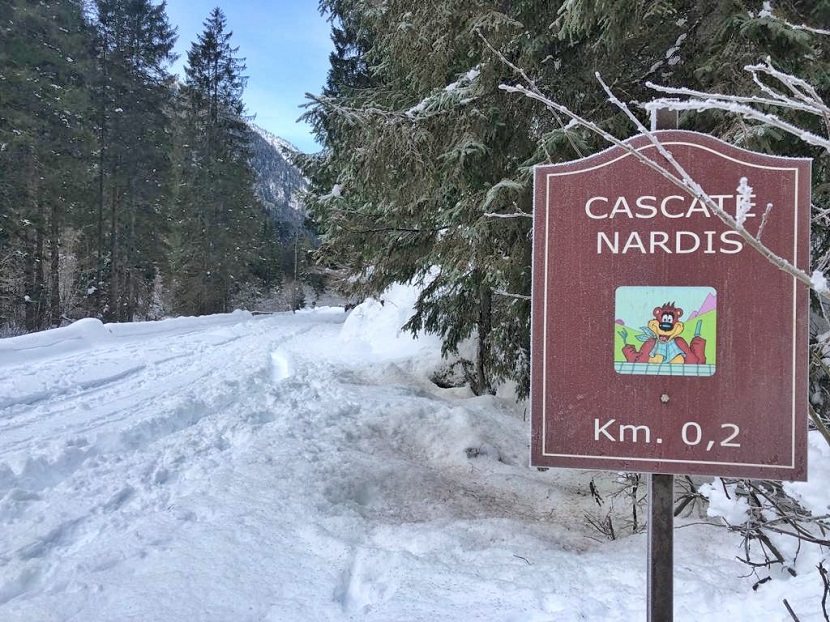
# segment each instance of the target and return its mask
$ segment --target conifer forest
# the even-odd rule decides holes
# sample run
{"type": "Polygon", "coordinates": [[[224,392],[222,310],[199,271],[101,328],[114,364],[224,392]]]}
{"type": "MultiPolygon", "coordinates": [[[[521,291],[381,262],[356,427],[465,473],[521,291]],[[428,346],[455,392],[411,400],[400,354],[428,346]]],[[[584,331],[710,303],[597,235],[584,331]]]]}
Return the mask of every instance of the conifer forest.
{"type": "MultiPolygon", "coordinates": [[[[406,329],[440,334],[447,355],[467,344],[456,371],[478,394],[491,393],[506,380],[516,382],[520,398],[528,389],[532,166],[575,159],[607,148],[607,140],[536,99],[510,92],[511,85],[532,88],[621,139],[637,131],[625,113],[612,103],[597,76],[645,120],[641,105],[658,97],[651,84],[750,98],[758,88],[758,75],[744,68],[763,61],[804,81],[820,101],[826,101],[830,85],[830,0],[775,1],[775,14],[757,0],[454,0],[413,3],[402,0],[319,0],[319,11],[329,21],[333,46],[328,77],[320,93],[309,94],[304,113],[323,149],[296,159],[310,185],[303,202],[321,237],[315,261],[343,276],[352,300],[379,295],[393,283],[421,282],[423,289],[406,329]]],[[[231,310],[260,295],[279,280],[280,239],[251,189],[253,176],[242,98],[245,66],[220,8],[213,11],[187,53],[184,81],[178,83],[168,71],[175,36],[162,3],[146,0],[2,0],[0,14],[0,326],[31,332],[84,316],[126,322],[169,314],[205,314],[231,310]]],[[[821,269],[827,257],[828,150],[772,126],[723,110],[702,108],[681,113],[680,128],[709,133],[752,151],[813,158],[813,261],[821,269]]],[[[791,106],[776,113],[807,132],[826,135],[828,120],[791,106]]]]}
{"type": "Polygon", "coordinates": [[[242,100],[245,64],[234,45],[224,14],[218,7],[205,18],[203,31],[188,48],[183,83],[169,73],[176,34],[166,18],[165,4],[144,0],[47,0],[3,0],[0,5],[0,324],[6,334],[39,330],[84,317],[98,317],[106,321],[130,321],[168,314],[193,315],[229,311],[274,281],[273,258],[279,255],[279,240],[253,192],[249,147],[250,136],[242,100]]]}
{"type": "MultiPolygon", "coordinates": [[[[596,129],[623,140],[638,131],[628,116],[610,100],[603,83],[648,125],[642,105],[660,96],[649,84],[751,98],[758,90],[757,75],[744,68],[765,61],[809,84],[816,101],[825,102],[830,91],[830,2],[824,0],[765,2],[753,0],[459,0],[413,3],[402,0],[322,0],[320,6],[332,21],[334,49],[328,83],[306,111],[326,149],[305,163],[314,188],[308,205],[324,230],[323,249],[349,267],[362,294],[376,295],[393,282],[421,280],[426,284],[408,328],[440,333],[446,352],[454,352],[469,338],[478,343],[464,371],[473,390],[488,394],[505,380],[517,381],[522,396],[528,389],[532,166],[581,158],[610,146],[596,129]],[[552,101],[596,125],[593,130],[545,104],[552,101]],[[509,91],[522,86],[533,98],[509,91]]],[[[813,157],[813,200],[817,215],[828,205],[828,150],[766,124],[702,104],[680,113],[680,128],[708,133],[744,148],[767,153],[813,157]]],[[[826,136],[827,113],[810,114],[800,105],[773,111],[807,132],[826,136]]],[[[821,216],[813,222],[814,261],[819,268],[828,248],[826,221],[821,216]]],[[[573,342],[560,347],[587,347],[590,337],[573,327],[573,342]]],[[[788,90],[770,79],[761,88],[788,90]]]]}

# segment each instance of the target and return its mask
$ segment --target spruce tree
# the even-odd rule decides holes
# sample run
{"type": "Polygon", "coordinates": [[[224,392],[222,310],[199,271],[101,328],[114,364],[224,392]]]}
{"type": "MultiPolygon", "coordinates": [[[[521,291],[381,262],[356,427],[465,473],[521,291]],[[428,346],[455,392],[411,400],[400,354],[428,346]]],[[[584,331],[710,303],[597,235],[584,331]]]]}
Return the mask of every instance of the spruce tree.
{"type": "Polygon", "coordinates": [[[149,0],[96,0],[96,49],[98,68],[95,102],[98,141],[96,214],[89,230],[94,232],[95,264],[90,270],[89,290],[95,292],[93,311],[109,319],[129,321],[138,313],[146,313],[159,267],[164,258],[165,205],[169,198],[171,79],[166,66],[171,62],[175,35],[167,20],[164,2],[156,6],[149,0]]]}
{"type": "Polygon", "coordinates": [[[226,19],[222,11],[216,7],[204,23],[204,30],[192,45],[187,56],[185,85],[180,96],[182,120],[178,138],[180,153],[180,177],[173,237],[174,249],[171,270],[175,283],[175,306],[183,312],[197,314],[227,311],[231,309],[234,296],[243,285],[253,280],[251,269],[257,257],[256,239],[262,216],[253,188],[254,177],[249,163],[248,130],[245,121],[242,95],[246,81],[244,60],[237,56],[238,49],[229,44],[233,33],[226,29],[226,19]]]}
{"type": "MultiPolygon", "coordinates": [[[[814,62],[823,55],[814,38],[780,25],[760,15],[761,3],[744,1],[626,0],[539,2],[535,0],[423,2],[387,1],[381,10],[363,3],[331,0],[321,5],[332,17],[336,49],[326,89],[314,102],[308,114],[327,150],[305,163],[314,186],[310,203],[324,230],[324,251],[350,269],[360,293],[376,295],[392,282],[421,278],[427,283],[408,327],[442,333],[446,351],[454,351],[468,336],[476,339],[476,354],[469,368],[472,387],[487,392],[504,379],[517,380],[521,395],[527,388],[531,168],[535,163],[575,159],[607,147],[594,134],[568,124],[541,106],[501,91],[498,85],[531,78],[540,89],[624,139],[634,130],[624,115],[610,103],[594,74],[599,71],[621,99],[637,104],[653,97],[645,81],[739,89],[747,77],[741,66],[772,54],[775,62],[807,69],[824,84],[827,64],[814,62]]],[[[707,130],[749,147],[774,151],[786,148],[776,136],[712,114],[683,118],[686,128],[707,130]]],[[[825,1],[809,6],[796,0],[782,4],[796,24],[827,11],[825,1]]]]}
{"type": "MultiPolygon", "coordinates": [[[[499,63],[483,63],[488,51],[475,25],[491,11],[497,11],[501,3],[480,4],[461,0],[439,6],[430,3],[414,7],[404,2],[388,2],[385,12],[341,16],[372,45],[362,56],[373,86],[352,89],[345,85],[331,85],[310,112],[319,127],[324,129],[328,150],[318,161],[320,174],[312,168],[319,193],[313,205],[325,228],[324,244],[353,271],[360,293],[377,295],[392,282],[416,279],[426,284],[408,327],[415,331],[424,328],[443,335],[445,352],[454,352],[469,338],[475,343],[466,371],[475,392],[491,392],[498,381],[508,377],[527,377],[527,341],[521,327],[527,324],[528,302],[523,296],[529,288],[528,251],[529,219],[496,219],[490,213],[516,209],[515,204],[530,196],[526,174],[517,170],[533,149],[523,112],[529,105],[508,98],[496,88],[508,69],[499,63]],[[319,185],[321,181],[336,184],[337,192],[319,185]],[[511,179],[520,173],[526,177],[521,183],[511,179]]],[[[342,75],[334,67],[329,79],[338,80],[342,75]]]]}
{"type": "Polygon", "coordinates": [[[0,281],[0,325],[20,326],[31,331],[59,324],[66,305],[60,294],[69,284],[62,282],[61,259],[66,252],[62,245],[71,229],[79,227],[79,210],[89,199],[86,171],[89,165],[90,137],[88,124],[87,49],[92,36],[83,20],[81,3],[73,0],[57,0],[35,3],[16,0],[0,4],[0,74],[4,80],[0,93],[0,261],[3,277],[0,281]]]}

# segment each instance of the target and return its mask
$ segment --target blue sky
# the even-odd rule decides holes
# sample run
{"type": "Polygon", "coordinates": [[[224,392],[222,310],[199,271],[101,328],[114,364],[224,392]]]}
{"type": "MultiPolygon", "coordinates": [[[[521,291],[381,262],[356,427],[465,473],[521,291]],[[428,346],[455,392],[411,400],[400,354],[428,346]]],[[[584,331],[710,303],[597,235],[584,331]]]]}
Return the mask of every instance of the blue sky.
{"type": "Polygon", "coordinates": [[[332,48],[329,23],[318,13],[318,0],[167,0],[167,14],[171,25],[178,28],[178,40],[174,51],[181,56],[171,69],[182,76],[187,51],[204,28],[203,23],[213,8],[218,6],[226,15],[228,29],[233,32],[231,44],[239,47],[238,56],[245,58],[248,80],[244,95],[247,113],[256,117],[254,123],[290,142],[306,153],[319,151],[307,125],[295,122],[304,111],[300,106],[306,102],[305,93],[320,94],[325,83],[328,67],[328,56],[332,48]]]}

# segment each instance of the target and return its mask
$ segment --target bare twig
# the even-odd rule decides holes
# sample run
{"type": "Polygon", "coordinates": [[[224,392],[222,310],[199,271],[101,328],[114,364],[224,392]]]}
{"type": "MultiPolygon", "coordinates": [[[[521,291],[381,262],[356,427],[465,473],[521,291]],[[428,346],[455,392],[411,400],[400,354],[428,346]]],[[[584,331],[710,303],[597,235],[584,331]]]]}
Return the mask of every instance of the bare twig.
{"type": "MultiPolygon", "coordinates": [[[[476,34],[481,38],[487,48],[492,52],[504,63],[514,71],[519,74],[524,81],[531,86],[537,92],[541,93],[536,87],[532,79],[520,68],[510,61],[499,51],[493,47],[480,30],[476,30],[476,34]]],[[[582,158],[585,155],[567,131],[571,126],[570,122],[566,125],[554,109],[553,115],[562,130],[565,134],[566,138],[578,157],[582,158]]],[[[572,115],[566,114],[573,119],[572,115]]],[[[500,85],[500,89],[504,85],[500,85]]]]}
{"type": "Polygon", "coordinates": [[[760,241],[764,229],[767,223],[773,207],[773,203],[768,203],[766,208],[762,216],[762,219],[757,232],[756,238],[760,241]]]}
{"type": "Polygon", "coordinates": [[[669,107],[680,110],[706,110],[715,109],[722,110],[778,127],[807,142],[813,142],[826,149],[829,141],[825,138],[814,135],[797,126],[784,122],[774,115],[759,110],[753,106],[777,107],[805,112],[826,119],[830,109],[811,84],[796,76],[776,69],[768,57],[763,64],[745,65],[744,69],[752,74],[753,80],[760,90],[770,97],[724,95],[719,93],[715,94],[685,88],[670,87],[647,82],[646,86],[670,96],[670,99],[659,99],[645,105],[646,109],[658,107],[669,107]],[[782,84],[792,95],[786,95],[763,82],[760,75],[764,75],[782,84]]]}
{"type": "Polygon", "coordinates": [[[791,607],[786,599],[783,599],[783,603],[787,610],[790,615],[795,622],[800,622],[799,619],[791,607]]]}
{"type": "Polygon", "coordinates": [[[828,578],[828,570],[824,567],[822,562],[819,561],[818,568],[823,584],[824,589],[821,603],[824,617],[826,621],[830,622],[830,617],[828,617],[827,603],[828,595],[830,592],[830,581],[828,578]]]}
{"type": "MultiPolygon", "coordinates": [[[[573,112],[567,107],[552,100],[543,94],[522,70],[494,50],[509,66],[519,73],[529,86],[503,84],[498,87],[507,92],[522,94],[543,104],[550,110],[566,115],[580,125],[595,133],[610,143],[637,157],[644,164],[667,179],[685,192],[705,204],[707,208],[729,227],[739,233],[746,243],[774,265],[797,280],[815,291],[819,296],[830,299],[830,292],[816,288],[811,276],[771,250],[745,229],[727,212],[714,201],[708,194],[674,158],[668,150],[661,144],[657,135],[646,128],[624,103],[618,99],[597,72],[596,77],[612,102],[624,112],[668,164],[652,159],[640,148],[636,148],[614,136],[591,121],[573,112]]],[[[668,102],[662,106],[677,110],[684,102],[668,103],[669,100],[660,100],[668,102]]],[[[830,151],[830,140],[819,141],[830,151]]]]}
{"type": "MultiPolygon", "coordinates": [[[[608,95],[611,101],[621,109],[635,125],[640,132],[649,138],[651,143],[670,165],[677,175],[666,170],[664,176],[691,195],[702,202],[722,221],[728,226],[739,233],[748,244],[777,267],[812,289],[815,289],[812,277],[775,253],[753,236],[709,196],[706,192],[676,160],[660,141],[655,133],[648,130],[630,110],[626,104],[620,101],[597,73],[596,77],[608,95]]],[[[629,149],[633,154],[653,169],[657,167],[664,170],[665,166],[650,159],[639,150],[629,149]]],[[[817,294],[830,298],[830,292],[816,290],[817,294]]],[[[613,144],[625,144],[615,138],[613,144]]],[[[830,150],[830,140],[826,145],[830,150]]]]}

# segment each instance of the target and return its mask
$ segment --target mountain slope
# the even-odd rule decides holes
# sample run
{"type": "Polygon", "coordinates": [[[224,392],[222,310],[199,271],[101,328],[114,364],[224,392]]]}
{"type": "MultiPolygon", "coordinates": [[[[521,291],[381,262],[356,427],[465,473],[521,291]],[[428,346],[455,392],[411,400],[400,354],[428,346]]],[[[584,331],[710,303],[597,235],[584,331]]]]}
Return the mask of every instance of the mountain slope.
{"type": "Polygon", "coordinates": [[[252,154],[251,163],[256,173],[255,192],[264,205],[269,216],[278,224],[277,228],[281,238],[286,239],[292,237],[294,231],[303,227],[305,215],[299,196],[307,188],[307,182],[297,167],[290,160],[298,151],[293,145],[255,125],[250,123],[250,147],[252,154]]]}

